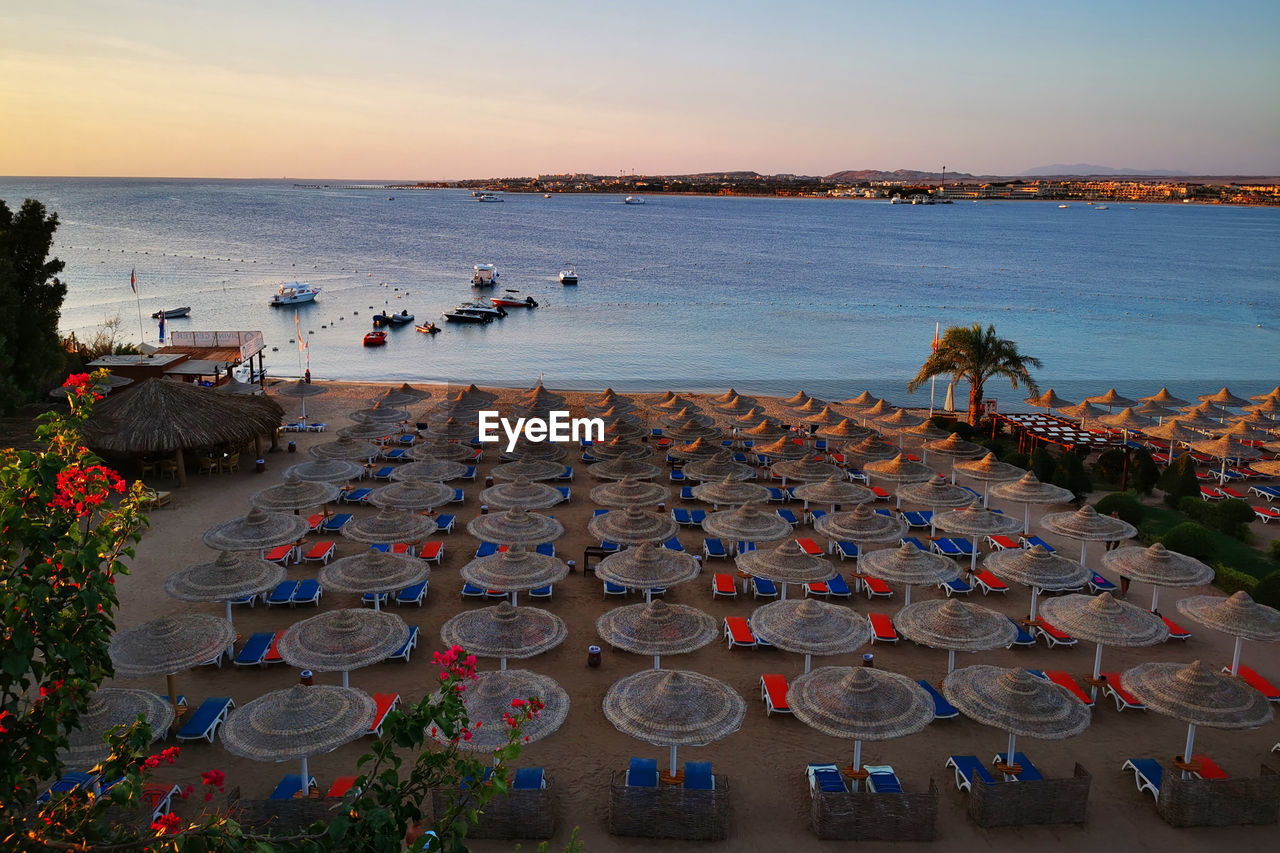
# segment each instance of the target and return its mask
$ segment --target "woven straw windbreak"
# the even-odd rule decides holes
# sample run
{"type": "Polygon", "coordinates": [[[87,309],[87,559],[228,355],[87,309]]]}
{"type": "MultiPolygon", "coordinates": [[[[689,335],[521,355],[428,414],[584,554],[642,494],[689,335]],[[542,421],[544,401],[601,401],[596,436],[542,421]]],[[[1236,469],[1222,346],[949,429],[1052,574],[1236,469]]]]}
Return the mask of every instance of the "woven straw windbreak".
{"type": "Polygon", "coordinates": [[[223,552],[214,561],[194,565],[171,574],[165,581],[165,591],[174,598],[187,601],[222,601],[236,599],[270,590],[286,578],[287,572],[283,566],[260,559],[255,552],[223,552]]]}
{"type": "Polygon", "coordinates": [[[872,631],[869,620],[847,607],[835,605],[809,598],[776,601],[756,609],[751,617],[751,628],[755,635],[786,651],[803,654],[832,655],[853,652],[870,641],[872,631]]]}
{"type": "Polygon", "coordinates": [[[535,607],[515,607],[505,600],[496,606],[460,612],[441,626],[441,637],[445,646],[460,646],[473,654],[489,657],[528,658],[549,650],[561,644],[567,636],[567,627],[560,617],[535,607]]]}
{"type": "Polygon", "coordinates": [[[369,549],[356,555],[332,560],[321,568],[318,579],[323,589],[328,591],[353,594],[376,593],[388,593],[426,581],[430,574],[430,569],[425,560],[369,549]]]}
{"type": "Polygon", "coordinates": [[[907,638],[923,645],[949,650],[974,652],[1009,647],[1017,636],[1017,627],[1003,614],[987,608],[948,598],[949,599],[917,601],[900,609],[893,619],[895,628],[907,638]]]}
{"type": "Polygon", "coordinates": [[[282,658],[291,666],[325,672],[349,671],[383,661],[409,639],[410,629],[401,617],[389,612],[364,609],[343,609],[326,612],[294,624],[279,637],[277,648],[282,658]]]}
{"type": "Polygon", "coordinates": [[[144,678],[170,675],[213,659],[230,646],[234,639],[234,631],[224,618],[195,613],[159,617],[134,628],[119,632],[110,641],[110,653],[116,676],[123,678],[144,678]]]}
{"type": "Polygon", "coordinates": [[[1190,664],[1153,662],[1139,665],[1123,672],[1121,678],[1123,687],[1145,703],[1149,709],[1191,724],[1226,729],[1247,729],[1262,726],[1274,719],[1274,712],[1265,696],[1242,680],[1219,672],[1197,660],[1190,664]]]}
{"type": "Polygon", "coordinates": [[[487,589],[507,591],[520,591],[537,588],[557,583],[564,579],[570,571],[567,563],[556,557],[523,550],[507,550],[490,556],[473,559],[462,567],[460,574],[464,580],[487,589]]]}
{"type": "Polygon", "coordinates": [[[1108,646],[1143,647],[1165,642],[1169,635],[1168,626],[1160,617],[1142,608],[1114,598],[1106,591],[1097,596],[1075,594],[1044,600],[1039,605],[1039,613],[1054,626],[1078,638],[1108,646]]]}
{"type": "Polygon", "coordinates": [[[623,733],[657,746],[701,746],[724,738],[740,728],[746,713],[746,701],[727,683],[696,672],[677,670],[646,670],[615,681],[603,700],[603,714],[623,733]]]}
{"type": "Polygon", "coordinates": [[[330,751],[366,734],[374,719],[376,708],[374,700],[361,690],[327,685],[299,685],[268,693],[233,711],[219,730],[219,737],[224,747],[233,754],[260,761],[281,762],[330,751]]]}
{"type": "Polygon", "coordinates": [[[715,618],[696,608],[656,600],[646,604],[631,605],[610,609],[596,620],[596,630],[601,638],[615,648],[642,655],[666,655],[691,653],[719,638],[719,624],[715,618]]]}
{"type": "Polygon", "coordinates": [[[1179,600],[1176,605],[1180,612],[1211,628],[1236,637],[1263,642],[1280,642],[1280,610],[1256,603],[1247,592],[1239,591],[1226,598],[1215,596],[1195,596],[1179,600]]]}
{"type": "Polygon", "coordinates": [[[214,550],[232,551],[254,551],[296,542],[304,536],[308,529],[308,522],[299,516],[273,512],[252,508],[248,514],[219,524],[207,530],[203,536],[203,543],[214,550]]]}
{"type": "Polygon", "coordinates": [[[344,537],[363,544],[383,544],[418,541],[431,534],[436,528],[435,519],[400,509],[383,508],[375,515],[356,519],[343,526],[341,532],[344,537]]]}
{"type": "Polygon", "coordinates": [[[1090,724],[1091,710],[1063,688],[1050,681],[1033,676],[1023,670],[984,665],[976,665],[955,670],[947,676],[942,687],[944,696],[960,711],[976,721],[1017,735],[1049,740],[1059,740],[1082,733],[1090,724]]]}
{"type": "Polygon", "coordinates": [[[917,733],[933,721],[935,712],[932,697],[911,678],[885,670],[865,667],[822,667],[793,679],[787,693],[787,700],[795,716],[818,731],[837,738],[876,741],[890,740],[917,733]]]}

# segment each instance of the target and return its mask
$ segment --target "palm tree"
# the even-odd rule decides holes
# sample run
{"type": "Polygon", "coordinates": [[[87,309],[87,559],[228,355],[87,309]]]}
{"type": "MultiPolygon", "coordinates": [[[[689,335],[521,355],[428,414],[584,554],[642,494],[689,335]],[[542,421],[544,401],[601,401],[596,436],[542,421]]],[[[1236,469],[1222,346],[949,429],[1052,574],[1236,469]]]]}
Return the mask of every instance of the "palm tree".
{"type": "Polygon", "coordinates": [[[979,322],[967,327],[959,326],[949,327],[938,342],[934,351],[908,385],[908,390],[913,392],[934,376],[950,375],[952,382],[963,379],[970,384],[968,420],[971,425],[976,425],[981,415],[984,385],[988,379],[998,376],[1009,377],[1013,388],[1017,389],[1020,380],[1032,395],[1038,393],[1038,387],[1028,372],[1029,367],[1039,368],[1043,365],[1039,359],[1019,353],[1015,342],[997,337],[993,324],[984,330],[979,322]]]}

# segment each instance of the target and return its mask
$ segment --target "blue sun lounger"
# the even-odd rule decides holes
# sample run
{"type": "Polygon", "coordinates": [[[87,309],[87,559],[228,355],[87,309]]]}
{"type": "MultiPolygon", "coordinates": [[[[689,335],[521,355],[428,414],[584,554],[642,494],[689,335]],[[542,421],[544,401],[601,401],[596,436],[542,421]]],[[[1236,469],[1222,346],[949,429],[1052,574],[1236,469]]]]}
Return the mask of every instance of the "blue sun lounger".
{"type": "Polygon", "coordinates": [[[1132,770],[1135,775],[1135,781],[1139,792],[1148,791],[1158,802],[1163,774],[1163,768],[1156,759],[1144,758],[1129,758],[1122,766],[1122,770],[1132,770]]]}
{"type": "Polygon", "coordinates": [[[387,656],[387,660],[403,660],[409,663],[412,652],[417,647],[419,632],[419,627],[415,625],[411,627],[409,637],[401,647],[387,656]]]}
{"type": "Polygon", "coordinates": [[[300,774],[288,774],[280,781],[270,796],[271,800],[286,800],[291,799],[300,792],[304,794],[312,787],[317,787],[315,776],[309,777],[305,784],[300,774]]]}
{"type": "Polygon", "coordinates": [[[951,755],[944,766],[954,769],[957,788],[962,791],[971,791],[973,779],[977,779],[987,784],[996,784],[996,780],[988,772],[986,768],[976,756],[970,755],[951,755]]]}
{"type": "MultiPolygon", "coordinates": [[[[1014,763],[1021,767],[1022,771],[1015,776],[1018,781],[1043,781],[1044,777],[1024,753],[1020,752],[1014,752],[1014,763]]],[[[1005,764],[1007,753],[997,753],[993,759],[991,764],[1005,764]]]]}
{"type": "Polygon", "coordinates": [[[460,594],[464,598],[484,598],[486,591],[484,588],[469,582],[465,582],[460,594]]]}
{"type": "Polygon", "coordinates": [[[345,503],[365,503],[373,490],[369,488],[359,488],[357,489],[345,490],[339,494],[338,500],[345,503]]]}
{"type": "Polygon", "coordinates": [[[456,522],[456,516],[452,514],[441,514],[436,517],[436,530],[444,534],[451,534],[456,522]]]}
{"type": "Polygon", "coordinates": [[[482,542],[477,549],[475,553],[475,557],[476,559],[492,556],[498,552],[498,545],[490,542],[482,542]]]}
{"type": "Polygon", "coordinates": [[[340,532],[343,527],[352,521],[353,515],[349,513],[342,513],[333,515],[323,522],[320,529],[325,532],[340,532]]]}
{"type": "Polygon", "coordinates": [[[317,580],[308,578],[299,582],[290,599],[290,605],[311,604],[318,606],[322,593],[322,588],[317,580]]]}
{"type": "Polygon", "coordinates": [[[910,528],[925,528],[930,527],[933,513],[930,511],[908,511],[902,513],[902,516],[910,528]]]}
{"type": "Polygon", "coordinates": [[[836,553],[838,553],[842,560],[849,559],[857,559],[859,552],[858,546],[852,542],[841,541],[836,543],[836,553]]]}
{"type": "Polygon", "coordinates": [[[715,790],[715,778],[712,772],[712,762],[686,762],[684,766],[684,777],[683,788],[690,790],[715,790]]]}
{"type": "Polygon", "coordinates": [[[728,559],[728,553],[722,541],[717,538],[703,538],[704,550],[704,556],[708,559],[728,559]]]}
{"type": "Polygon", "coordinates": [[[838,793],[844,793],[848,791],[843,778],[837,766],[833,764],[811,764],[807,766],[807,775],[811,792],[838,793]]]}
{"type": "Polygon", "coordinates": [[[1055,548],[1038,536],[1030,536],[1028,537],[1021,537],[1021,543],[1024,548],[1031,548],[1037,545],[1041,546],[1051,553],[1056,552],[1055,548]]]}
{"type": "Polygon", "coordinates": [[[1031,647],[1036,645],[1035,638],[1023,628],[1023,626],[1014,619],[1010,618],[1010,622],[1012,622],[1017,630],[1017,633],[1011,646],[1018,647],[1031,647]]]}
{"type": "Polygon", "coordinates": [[[274,632],[254,632],[234,658],[233,663],[237,666],[263,666],[266,656],[276,636],[274,632]]]}
{"type": "Polygon", "coordinates": [[[865,765],[863,769],[868,772],[867,786],[871,792],[885,794],[904,794],[899,778],[891,765],[865,765]]]}
{"type": "Polygon", "coordinates": [[[665,549],[681,553],[685,551],[684,547],[676,536],[672,536],[662,544],[665,549]]]}
{"type": "Polygon", "coordinates": [[[794,528],[799,525],[799,519],[797,518],[792,510],[784,508],[775,511],[778,516],[794,528]]]}
{"type": "Polygon", "coordinates": [[[511,785],[511,790],[534,790],[545,789],[547,785],[544,768],[540,767],[524,767],[516,769],[515,775],[511,785]]]}
{"type": "Polygon", "coordinates": [[[686,501],[692,501],[696,499],[693,493],[693,487],[689,486],[682,486],[680,490],[680,499],[686,501]]]}
{"type": "Polygon", "coordinates": [[[926,544],[916,537],[904,537],[900,539],[900,544],[909,544],[924,552],[929,553],[931,549],[926,544]]]}
{"type": "Polygon", "coordinates": [[[828,593],[832,596],[844,598],[850,598],[852,594],[843,576],[838,574],[826,582],[828,593]]]}
{"type": "Polygon", "coordinates": [[[269,593],[264,598],[265,603],[269,606],[281,606],[291,604],[293,595],[297,590],[299,585],[298,581],[290,580],[286,580],[281,582],[269,593]]]}
{"type": "Polygon", "coordinates": [[[535,553],[545,556],[551,557],[555,557],[555,548],[553,543],[543,543],[535,546],[535,553]]]}
{"type": "Polygon", "coordinates": [[[692,516],[691,518],[690,510],[686,508],[676,507],[671,510],[672,519],[679,525],[684,526],[693,526],[692,516]]]}
{"type": "Polygon", "coordinates": [[[464,502],[465,498],[464,490],[461,488],[455,488],[451,503],[460,503],[464,502]]]}
{"type": "Polygon", "coordinates": [[[958,710],[934,687],[927,680],[921,679],[916,682],[933,698],[935,709],[935,719],[950,719],[959,716],[958,710]]]}
{"type": "Polygon", "coordinates": [[[755,598],[776,598],[779,594],[775,583],[771,580],[763,578],[754,577],[752,579],[753,593],[755,598]]]}
{"type": "Polygon", "coordinates": [[[379,480],[389,480],[393,471],[395,470],[393,466],[382,466],[371,473],[372,478],[379,480]]]}
{"type": "Polygon", "coordinates": [[[632,757],[624,779],[626,787],[658,788],[658,772],[656,759],[648,758],[636,758],[632,757]]]}
{"type": "Polygon", "coordinates": [[[205,739],[210,743],[214,742],[217,729],[226,718],[230,710],[235,707],[231,697],[212,697],[205,700],[188,719],[176,735],[178,742],[205,739]]]}
{"type": "Polygon", "coordinates": [[[1104,576],[1103,576],[1094,571],[1091,578],[1087,583],[1091,592],[1096,594],[1102,592],[1112,592],[1117,589],[1116,585],[1104,576]]]}
{"type": "Polygon", "coordinates": [[[421,607],[427,592],[429,582],[425,580],[421,582],[405,588],[399,591],[395,598],[395,602],[400,605],[416,604],[417,606],[421,607]]]}

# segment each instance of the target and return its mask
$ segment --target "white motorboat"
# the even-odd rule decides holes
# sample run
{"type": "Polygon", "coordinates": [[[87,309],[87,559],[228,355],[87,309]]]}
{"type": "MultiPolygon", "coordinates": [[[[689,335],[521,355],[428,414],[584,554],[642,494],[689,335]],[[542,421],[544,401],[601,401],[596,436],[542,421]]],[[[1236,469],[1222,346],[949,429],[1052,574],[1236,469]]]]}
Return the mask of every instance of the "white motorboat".
{"type": "Polygon", "coordinates": [[[559,272],[559,280],[562,285],[576,285],[580,282],[574,264],[568,264],[565,268],[559,272]]]}
{"type": "Polygon", "coordinates": [[[496,319],[507,316],[507,312],[502,307],[497,307],[482,300],[478,300],[473,302],[465,302],[458,305],[454,310],[455,313],[467,314],[492,319],[496,319]]]}
{"type": "Polygon", "coordinates": [[[473,287],[488,287],[496,284],[499,274],[493,264],[482,264],[474,264],[471,283],[473,287]]]}
{"type": "Polygon", "coordinates": [[[644,198],[639,196],[629,196],[624,199],[624,204],[633,205],[641,205],[645,204],[644,198]]]}
{"type": "Polygon", "coordinates": [[[504,200],[502,197],[491,193],[484,193],[477,197],[478,202],[503,202],[504,200]]]}
{"type": "Polygon", "coordinates": [[[275,306],[305,303],[314,301],[321,289],[302,282],[281,283],[279,288],[270,301],[271,305],[275,306]]]}

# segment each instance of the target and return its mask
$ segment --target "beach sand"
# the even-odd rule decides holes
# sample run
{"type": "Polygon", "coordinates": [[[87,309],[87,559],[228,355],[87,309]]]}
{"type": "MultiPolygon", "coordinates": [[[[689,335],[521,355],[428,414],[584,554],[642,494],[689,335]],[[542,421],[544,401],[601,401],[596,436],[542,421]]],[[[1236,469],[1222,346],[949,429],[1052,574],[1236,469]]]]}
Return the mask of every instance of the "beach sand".
{"type": "MultiPolygon", "coordinates": [[[[908,791],[925,790],[934,778],[942,792],[935,850],[1080,848],[1172,851],[1276,844],[1276,827],[1175,830],[1166,825],[1120,765],[1127,757],[1155,757],[1166,763],[1183,748],[1185,724],[1150,712],[1117,712],[1111,700],[1100,696],[1091,727],[1082,736],[1055,742],[1021,738],[1018,744],[1048,776],[1066,776],[1078,761],[1094,776],[1086,825],[981,830],[965,815],[966,795],[957,792],[944,762],[952,753],[987,757],[1005,748],[1006,733],[963,718],[937,721],[917,736],[863,746],[863,763],[893,765],[908,791]]],[[[578,560],[579,570],[556,586],[553,600],[539,604],[568,622],[568,641],[546,654],[508,665],[552,676],[570,693],[572,709],[562,730],[526,747],[515,765],[543,765],[557,794],[558,828],[550,849],[559,849],[578,826],[587,851],[676,849],[706,844],[619,838],[607,834],[608,778],[633,756],[654,756],[664,766],[667,752],[618,732],[601,714],[601,701],[614,680],[651,667],[651,658],[612,651],[595,635],[594,622],[605,609],[624,602],[603,600],[600,581],[580,571],[592,507],[585,465],[574,458],[573,502],[552,509],[568,531],[555,545],[560,558],[578,560]],[[600,669],[586,667],[588,645],[605,645],[600,669]]],[[[732,649],[718,641],[690,655],[664,657],[663,667],[695,670],[725,680],[747,700],[748,714],[740,732],[706,747],[680,749],[679,760],[712,760],[716,774],[732,781],[732,830],[722,849],[758,851],[826,849],[810,831],[806,762],[850,763],[853,744],[820,734],[790,716],[766,716],[758,681],[763,672],[801,673],[804,657],[772,649],[732,649]]],[[[223,615],[223,605],[181,603],[163,594],[163,581],[170,572],[217,556],[200,542],[203,531],[218,522],[246,513],[251,494],[281,481],[286,466],[310,460],[305,448],[334,438],[350,410],[367,405],[380,386],[332,383],[327,393],[307,400],[308,415],[328,424],[329,433],[284,434],[280,443],[295,442],[298,453],[268,453],[265,474],[242,462],[240,473],[192,477],[165,508],[154,511],[128,576],[120,578],[118,628],[129,628],[161,614],[195,612],[223,615]]],[[[395,692],[412,702],[431,690],[438,669],[431,663],[442,623],[461,610],[485,605],[461,599],[459,568],[471,559],[477,543],[464,528],[479,511],[477,495],[499,452],[487,448],[475,483],[463,481],[467,501],[446,508],[458,515],[458,526],[446,542],[443,566],[433,570],[425,606],[392,608],[422,632],[411,663],[386,663],[350,673],[350,683],[369,692],[395,692]]],[[[1192,631],[1192,639],[1148,649],[1106,649],[1103,667],[1117,670],[1148,660],[1229,663],[1233,640],[1177,615],[1175,599],[1213,589],[1165,590],[1161,610],[1192,631]]],[[[159,779],[198,784],[198,771],[219,767],[249,797],[265,797],[284,773],[297,773],[297,764],[265,765],[232,756],[219,745],[185,744],[179,764],[156,771],[159,779]]],[[[227,664],[178,674],[178,687],[193,704],[210,695],[231,695],[238,705],[297,681],[297,671],[287,667],[240,669],[227,664]]],[[[1195,751],[1209,753],[1233,775],[1255,776],[1280,732],[1274,722],[1261,730],[1239,732],[1199,729],[1195,751]]],[[[978,663],[1067,670],[1078,677],[1091,670],[1093,645],[1082,641],[1076,648],[1008,650],[958,657],[958,667],[978,663]]],[[[732,570],[732,563],[710,561],[699,579],[670,589],[666,600],[701,608],[717,618],[749,615],[757,604],[750,596],[712,600],[710,573],[732,570]]],[[[945,674],[947,653],[902,643],[869,647],[877,666],[937,683],[945,674]]],[[[317,612],[314,608],[282,609],[235,608],[238,632],[280,630],[317,612]]],[[[323,791],[336,776],[356,773],[355,762],[371,743],[366,738],[309,761],[323,791]]],[[[1272,648],[1246,642],[1243,661],[1280,684],[1280,662],[1272,648]]],[[[971,596],[975,602],[1019,617],[1027,612],[1029,592],[1017,586],[1006,596],[971,596]]],[[[858,611],[894,613],[900,605],[901,590],[891,601],[855,598],[849,604],[858,611]]],[[[356,597],[325,592],[322,609],[360,605],[356,597]]],[[[701,531],[685,528],[679,534],[687,550],[701,552],[701,531]]],[[[815,660],[813,665],[856,665],[860,652],[815,660]]],[[[509,851],[513,841],[474,841],[478,851],[509,851]]],[[[338,557],[356,553],[365,547],[336,536],[338,557]]],[[[1135,583],[1128,600],[1141,604],[1150,601],[1150,588],[1135,583]]],[[[164,692],[164,679],[115,682],[164,692]]],[[[289,567],[289,578],[313,577],[316,569],[311,564],[289,567]]],[[[1044,535],[1074,558],[1080,545],[1044,535]]],[[[1090,544],[1089,564],[1100,566],[1102,543],[1090,544]]],[[[912,600],[941,597],[940,591],[916,588],[912,600]]],[[[278,399],[292,418],[300,410],[297,399],[278,399]]],[[[317,682],[340,683],[339,674],[321,673],[317,682]]],[[[481,659],[481,669],[497,669],[497,660],[481,659]]],[[[863,842],[859,849],[903,848],[863,842]]],[[[1273,538],[1277,526],[1253,529],[1273,538]]],[[[571,404],[593,394],[568,394],[571,404]]],[[[180,810],[197,809],[195,797],[180,810]]]]}

